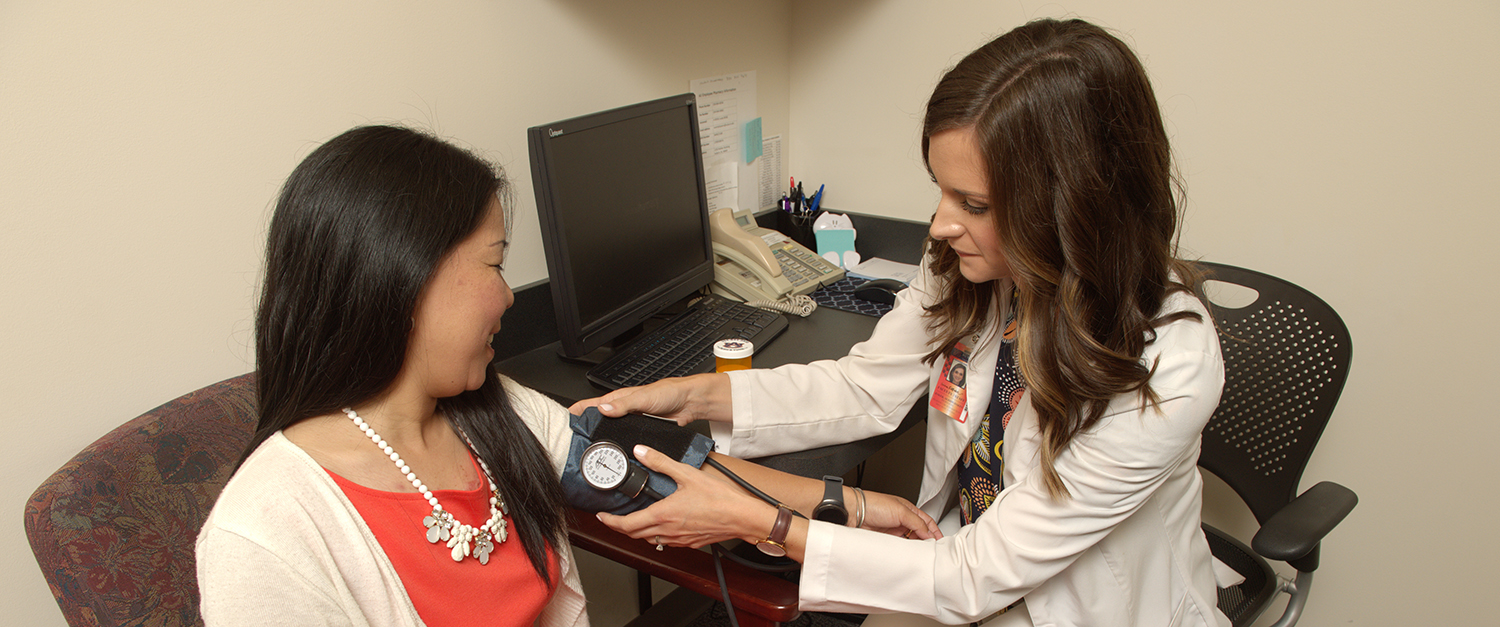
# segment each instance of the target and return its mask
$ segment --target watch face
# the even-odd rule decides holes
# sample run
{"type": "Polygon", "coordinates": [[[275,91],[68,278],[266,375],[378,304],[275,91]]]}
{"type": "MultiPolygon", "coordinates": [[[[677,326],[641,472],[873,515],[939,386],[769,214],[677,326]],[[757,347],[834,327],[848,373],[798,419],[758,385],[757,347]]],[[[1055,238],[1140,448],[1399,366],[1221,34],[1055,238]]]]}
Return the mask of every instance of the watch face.
{"type": "Polygon", "coordinates": [[[843,482],[841,477],[825,475],[823,479],[825,488],[823,499],[815,508],[813,512],[813,519],[844,526],[848,520],[848,512],[843,502],[842,493],[843,482]]]}
{"type": "Polygon", "coordinates": [[[825,501],[816,507],[813,513],[813,519],[821,521],[828,522],[839,525],[845,525],[848,521],[848,514],[846,509],[842,503],[825,501]]]}
{"type": "Polygon", "coordinates": [[[583,477],[591,486],[603,490],[612,490],[621,484],[627,476],[628,460],[622,448],[610,441],[599,441],[586,448],[580,459],[580,469],[583,477]]]}
{"type": "Polygon", "coordinates": [[[784,546],[769,540],[762,540],[755,545],[761,552],[772,557],[782,557],[786,556],[787,552],[784,546]]]}

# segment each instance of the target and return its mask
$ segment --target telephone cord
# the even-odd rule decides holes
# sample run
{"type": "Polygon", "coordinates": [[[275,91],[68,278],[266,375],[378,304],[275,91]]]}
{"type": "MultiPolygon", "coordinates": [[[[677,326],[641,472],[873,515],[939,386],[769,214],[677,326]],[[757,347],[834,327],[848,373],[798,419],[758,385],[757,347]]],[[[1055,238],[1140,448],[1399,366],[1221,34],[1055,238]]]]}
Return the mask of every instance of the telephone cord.
{"type": "Polygon", "coordinates": [[[819,306],[809,295],[793,295],[783,301],[773,301],[763,300],[748,302],[748,305],[764,309],[772,310],[787,314],[807,317],[819,306]]]}

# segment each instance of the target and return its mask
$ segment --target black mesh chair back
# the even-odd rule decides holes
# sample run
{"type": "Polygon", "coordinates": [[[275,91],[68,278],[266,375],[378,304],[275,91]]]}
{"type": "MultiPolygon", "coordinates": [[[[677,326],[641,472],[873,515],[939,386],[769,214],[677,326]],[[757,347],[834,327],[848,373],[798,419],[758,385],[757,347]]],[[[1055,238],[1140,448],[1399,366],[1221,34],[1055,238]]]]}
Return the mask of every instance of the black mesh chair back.
{"type": "Polygon", "coordinates": [[[1220,404],[1204,432],[1200,465],[1221,478],[1242,498],[1261,525],[1295,496],[1303,471],[1334,410],[1346,380],[1352,353],[1349,331],[1337,313],[1319,297],[1287,281],[1251,270],[1207,262],[1200,264],[1210,271],[1208,279],[1250,288],[1259,294],[1254,302],[1236,310],[1210,303],[1219,332],[1226,370],[1226,382],[1220,404]]]}
{"type": "MultiPolygon", "coordinates": [[[[1303,288],[1273,276],[1233,266],[1202,262],[1207,279],[1254,290],[1254,301],[1233,308],[1213,301],[1214,285],[1206,285],[1209,306],[1218,329],[1227,375],[1220,404],[1204,430],[1199,465],[1224,481],[1245,502],[1263,530],[1256,538],[1257,550],[1262,542],[1284,539],[1273,529],[1267,534],[1267,523],[1297,498],[1300,479],[1310,457],[1333,412],[1348,375],[1352,352],[1349,330],[1331,306],[1303,288]]],[[[1317,547],[1324,530],[1314,539],[1297,534],[1297,540],[1312,547],[1306,554],[1274,550],[1274,555],[1258,554],[1236,539],[1205,525],[1213,554],[1247,578],[1241,585],[1220,590],[1219,606],[1236,625],[1248,625],[1258,617],[1278,591],[1289,591],[1295,585],[1282,585],[1263,557],[1285,560],[1307,575],[1304,593],[1317,566],[1317,547]]],[[[1341,486],[1320,483],[1315,496],[1332,495],[1339,508],[1353,509],[1354,494],[1341,486]]],[[[1335,525],[1320,520],[1314,527],[1335,525]]]]}

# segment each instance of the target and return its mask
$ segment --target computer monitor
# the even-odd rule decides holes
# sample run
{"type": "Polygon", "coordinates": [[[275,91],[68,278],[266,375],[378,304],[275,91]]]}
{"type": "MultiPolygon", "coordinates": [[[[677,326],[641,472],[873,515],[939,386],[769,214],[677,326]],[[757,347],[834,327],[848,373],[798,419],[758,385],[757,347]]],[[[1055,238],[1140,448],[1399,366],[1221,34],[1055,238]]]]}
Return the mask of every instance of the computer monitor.
{"type": "Polygon", "coordinates": [[[663,308],[710,284],[714,268],[695,96],[688,93],[532,127],[528,132],[531,169],[563,356],[581,357],[629,332],[663,308]]]}

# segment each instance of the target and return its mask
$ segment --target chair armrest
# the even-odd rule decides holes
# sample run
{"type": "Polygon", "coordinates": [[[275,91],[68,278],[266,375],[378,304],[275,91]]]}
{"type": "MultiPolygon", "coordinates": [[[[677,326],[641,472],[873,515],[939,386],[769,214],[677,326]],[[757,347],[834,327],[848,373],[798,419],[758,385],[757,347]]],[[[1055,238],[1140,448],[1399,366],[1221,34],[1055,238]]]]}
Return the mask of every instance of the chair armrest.
{"type": "Polygon", "coordinates": [[[1288,562],[1300,571],[1309,572],[1316,570],[1318,563],[1317,549],[1323,538],[1352,511],[1358,501],[1356,493],[1334,482],[1320,482],[1300,495],[1278,511],[1261,527],[1252,540],[1252,546],[1257,553],[1267,558],[1288,562]]]}
{"type": "MultiPolygon", "coordinates": [[[[671,547],[659,552],[648,542],[631,538],[604,525],[593,514],[570,508],[570,538],[574,546],[714,599],[720,599],[721,595],[712,555],[706,551],[671,547]]],[[[776,623],[788,622],[800,615],[797,584],[768,573],[755,570],[725,559],[722,564],[727,584],[736,610],[750,613],[776,623]]]]}

